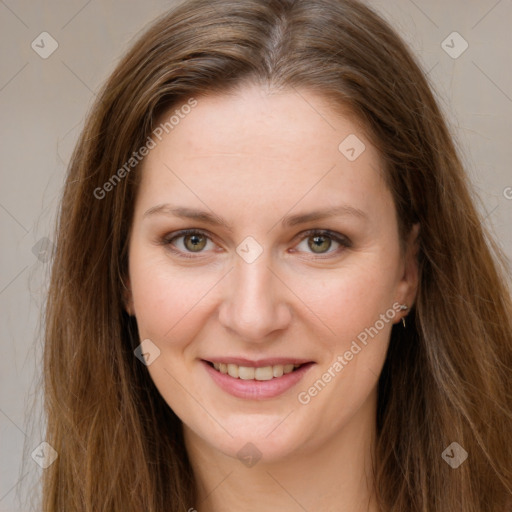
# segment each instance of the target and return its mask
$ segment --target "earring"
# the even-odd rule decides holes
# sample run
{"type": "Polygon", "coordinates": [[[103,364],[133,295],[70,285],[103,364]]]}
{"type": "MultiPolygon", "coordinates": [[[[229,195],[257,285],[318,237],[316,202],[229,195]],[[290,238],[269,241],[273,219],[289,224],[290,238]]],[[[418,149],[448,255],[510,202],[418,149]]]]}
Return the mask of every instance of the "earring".
{"type": "MultiPolygon", "coordinates": [[[[409,309],[407,305],[403,304],[400,307],[400,311],[407,311],[409,309]]],[[[406,328],[406,321],[405,319],[406,315],[404,315],[401,319],[403,327],[406,328]]]]}

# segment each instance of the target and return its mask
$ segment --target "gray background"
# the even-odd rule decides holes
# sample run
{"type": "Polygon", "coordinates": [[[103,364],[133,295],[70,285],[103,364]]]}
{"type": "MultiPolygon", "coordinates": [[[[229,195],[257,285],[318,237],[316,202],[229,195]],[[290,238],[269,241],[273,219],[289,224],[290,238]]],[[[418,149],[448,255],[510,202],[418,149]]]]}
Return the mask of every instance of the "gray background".
{"type": "MultiPolygon", "coordinates": [[[[0,229],[2,245],[0,264],[1,351],[0,366],[0,512],[28,510],[27,500],[42,470],[31,458],[31,452],[45,439],[41,427],[39,402],[41,358],[40,316],[46,287],[49,265],[45,253],[53,237],[52,229],[68,160],[86,114],[99,88],[132,40],[153,18],[171,6],[173,2],[151,1],[48,0],[44,3],[25,0],[0,0],[0,38],[3,51],[0,75],[1,141],[0,229]],[[39,34],[46,31],[58,42],[58,49],[45,60],[31,48],[32,41],[40,42],[39,34]]],[[[429,77],[452,128],[471,179],[481,199],[481,211],[508,256],[512,256],[512,145],[510,128],[512,121],[512,0],[371,0],[372,4],[396,27],[418,56],[429,77]],[[442,42],[455,30],[470,44],[466,51],[455,60],[443,49],[442,42]]],[[[461,49],[462,40],[447,38],[452,53],[461,49]]]]}

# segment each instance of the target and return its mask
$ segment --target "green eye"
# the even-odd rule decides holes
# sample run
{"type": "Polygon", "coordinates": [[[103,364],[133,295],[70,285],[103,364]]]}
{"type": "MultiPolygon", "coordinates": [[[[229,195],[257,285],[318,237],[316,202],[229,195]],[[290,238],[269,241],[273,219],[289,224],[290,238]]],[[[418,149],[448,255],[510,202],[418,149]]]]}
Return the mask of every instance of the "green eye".
{"type": "Polygon", "coordinates": [[[332,244],[332,240],[328,237],[324,235],[317,235],[308,237],[308,245],[311,250],[316,253],[323,253],[329,250],[332,244]]]}
{"type": "Polygon", "coordinates": [[[310,230],[302,234],[301,242],[296,246],[299,251],[311,254],[311,253],[319,255],[333,255],[339,252],[341,248],[347,248],[351,247],[351,243],[349,239],[338,233],[327,230],[310,230]]]}
{"type": "Polygon", "coordinates": [[[194,230],[186,230],[176,233],[172,236],[168,236],[163,239],[161,243],[172,247],[173,251],[184,256],[189,257],[190,254],[194,253],[198,254],[210,249],[215,245],[208,235],[200,231],[194,230]]]}
{"type": "MultiPolygon", "coordinates": [[[[310,230],[302,234],[302,239],[296,247],[300,253],[301,252],[318,255],[336,255],[343,247],[347,248],[351,247],[351,241],[342,235],[328,230],[310,230]]],[[[184,257],[193,257],[192,254],[198,254],[203,253],[214,248],[215,244],[207,234],[198,230],[190,229],[175,233],[162,239],[162,243],[169,246],[177,254],[184,257]]]]}
{"type": "Polygon", "coordinates": [[[198,234],[189,234],[183,236],[183,243],[187,250],[194,252],[198,252],[202,251],[205,247],[207,243],[207,239],[204,235],[196,233],[198,234]]]}

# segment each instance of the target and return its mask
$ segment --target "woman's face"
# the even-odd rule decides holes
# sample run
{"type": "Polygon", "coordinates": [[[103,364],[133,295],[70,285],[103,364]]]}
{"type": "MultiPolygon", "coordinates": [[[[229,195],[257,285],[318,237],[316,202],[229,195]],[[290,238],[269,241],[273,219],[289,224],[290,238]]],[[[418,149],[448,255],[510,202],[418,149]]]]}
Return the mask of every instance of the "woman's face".
{"type": "Polygon", "coordinates": [[[130,240],[128,309],[136,318],[147,361],[149,373],[162,396],[182,421],[188,435],[232,457],[251,442],[267,461],[280,459],[293,452],[312,450],[342,434],[349,424],[362,429],[375,415],[376,384],[384,361],[392,325],[400,320],[399,304],[411,305],[415,292],[416,272],[412,250],[401,254],[393,199],[383,180],[382,164],[376,151],[355,122],[334,112],[323,98],[305,90],[270,93],[257,86],[245,86],[238,94],[200,97],[193,108],[181,109],[179,118],[150,151],[143,164],[141,185],[138,192],[130,240]]]}

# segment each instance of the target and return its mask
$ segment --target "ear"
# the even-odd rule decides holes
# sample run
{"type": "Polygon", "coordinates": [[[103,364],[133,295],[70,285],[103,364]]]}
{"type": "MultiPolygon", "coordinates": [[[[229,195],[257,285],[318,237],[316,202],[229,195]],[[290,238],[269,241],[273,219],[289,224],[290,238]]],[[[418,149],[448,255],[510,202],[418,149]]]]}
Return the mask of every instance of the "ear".
{"type": "Polygon", "coordinates": [[[133,298],[131,288],[131,284],[129,278],[122,279],[123,297],[122,297],[124,308],[131,317],[135,315],[133,303],[133,298]]]}
{"type": "MultiPolygon", "coordinates": [[[[407,306],[410,311],[416,299],[419,279],[419,266],[418,262],[419,244],[419,238],[420,224],[416,222],[413,226],[406,241],[403,263],[403,274],[401,280],[398,285],[398,302],[407,306]]],[[[404,316],[408,314],[406,312],[404,316]]]]}

